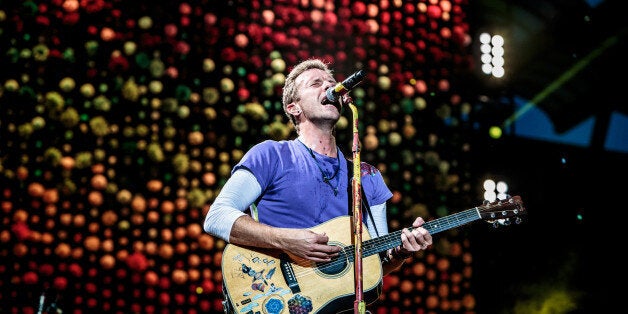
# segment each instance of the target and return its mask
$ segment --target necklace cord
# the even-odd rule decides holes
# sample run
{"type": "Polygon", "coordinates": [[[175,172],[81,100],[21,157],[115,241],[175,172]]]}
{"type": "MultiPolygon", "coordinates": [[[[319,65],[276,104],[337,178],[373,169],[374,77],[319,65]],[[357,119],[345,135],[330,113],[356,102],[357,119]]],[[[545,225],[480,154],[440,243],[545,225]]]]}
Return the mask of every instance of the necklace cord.
{"type": "Polygon", "coordinates": [[[337,165],[333,174],[330,178],[327,173],[327,172],[323,169],[315,155],[312,149],[304,144],[303,142],[299,140],[300,143],[307,149],[310,154],[310,155],[314,160],[322,175],[323,181],[333,189],[335,197],[338,193],[338,187],[340,182],[337,178],[336,181],[336,186],[334,187],[331,183],[330,181],[336,177],[340,169],[339,154],[337,154],[336,158],[338,161],[337,165]]]}

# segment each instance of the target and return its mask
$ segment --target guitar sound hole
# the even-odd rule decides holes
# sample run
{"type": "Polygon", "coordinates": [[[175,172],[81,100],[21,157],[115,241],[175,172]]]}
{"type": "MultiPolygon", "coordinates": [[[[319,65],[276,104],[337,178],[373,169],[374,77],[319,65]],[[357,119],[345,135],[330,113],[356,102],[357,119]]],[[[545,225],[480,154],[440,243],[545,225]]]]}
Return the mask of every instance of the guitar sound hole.
{"type": "Polygon", "coordinates": [[[345,250],[341,250],[336,258],[328,262],[317,263],[317,270],[325,276],[330,276],[328,277],[336,276],[339,274],[343,274],[347,271],[348,267],[347,268],[348,262],[348,257],[345,250]]]}

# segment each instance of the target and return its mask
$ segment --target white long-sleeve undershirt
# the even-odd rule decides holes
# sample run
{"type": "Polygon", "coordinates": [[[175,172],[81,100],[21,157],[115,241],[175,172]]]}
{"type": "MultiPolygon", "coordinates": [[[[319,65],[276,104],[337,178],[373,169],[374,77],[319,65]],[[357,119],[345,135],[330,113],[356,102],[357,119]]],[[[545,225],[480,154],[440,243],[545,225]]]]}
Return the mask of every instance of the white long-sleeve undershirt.
{"type": "MultiPolygon", "coordinates": [[[[211,205],[204,222],[204,231],[228,242],[233,224],[241,215],[246,215],[245,211],[255,202],[261,194],[261,187],[253,174],[249,171],[245,169],[239,169],[233,173],[231,177],[222,188],[219,194],[211,205]]],[[[370,206],[371,211],[379,236],[387,234],[388,230],[386,212],[386,202],[370,206]]],[[[377,236],[374,227],[370,220],[367,223],[366,219],[370,219],[366,213],[362,218],[368,227],[369,234],[373,237],[377,236]]]]}

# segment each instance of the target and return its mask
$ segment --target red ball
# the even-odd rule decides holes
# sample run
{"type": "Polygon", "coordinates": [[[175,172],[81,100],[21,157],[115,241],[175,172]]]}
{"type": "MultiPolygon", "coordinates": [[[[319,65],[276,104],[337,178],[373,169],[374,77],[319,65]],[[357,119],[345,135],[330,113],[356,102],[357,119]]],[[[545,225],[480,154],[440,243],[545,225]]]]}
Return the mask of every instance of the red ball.
{"type": "Polygon", "coordinates": [[[91,308],[95,308],[97,306],[98,302],[96,299],[92,298],[91,298],[87,300],[87,306],[91,308]]]}
{"type": "Polygon", "coordinates": [[[73,263],[68,267],[69,273],[76,277],[81,277],[83,274],[83,270],[80,265],[76,264],[78,263],[73,263]]]}
{"type": "Polygon", "coordinates": [[[67,288],[68,282],[66,278],[64,277],[58,277],[54,279],[53,283],[53,287],[57,290],[64,290],[67,288]]]}
{"type": "Polygon", "coordinates": [[[165,277],[161,277],[159,281],[159,287],[166,290],[170,288],[170,282],[169,278],[165,277]]]}
{"type": "Polygon", "coordinates": [[[148,288],[147,290],[146,288],[145,294],[146,298],[150,299],[154,299],[157,295],[156,290],[152,288],[148,288]]]}
{"type": "Polygon", "coordinates": [[[180,305],[185,304],[186,300],[185,301],[185,296],[183,294],[177,293],[174,298],[175,302],[180,305]]]}
{"type": "Polygon", "coordinates": [[[247,75],[247,79],[249,83],[253,84],[257,84],[259,80],[258,75],[254,73],[250,73],[248,74],[247,75]]]}
{"type": "Polygon", "coordinates": [[[39,279],[37,273],[36,273],[32,271],[28,271],[30,272],[26,272],[23,276],[23,282],[26,284],[33,284],[37,283],[38,279],[39,279]]]}
{"type": "Polygon", "coordinates": [[[442,13],[440,6],[436,5],[429,5],[427,9],[427,15],[432,18],[435,19],[440,18],[442,13]]]}
{"type": "Polygon", "coordinates": [[[168,293],[164,292],[161,292],[159,296],[159,303],[162,305],[168,305],[170,302],[170,295],[168,293]]]}
{"type": "Polygon", "coordinates": [[[239,88],[237,92],[238,99],[241,101],[243,101],[247,100],[250,96],[250,92],[248,89],[244,88],[239,88]]]}
{"type": "Polygon", "coordinates": [[[98,274],[98,269],[94,268],[92,268],[88,270],[88,276],[91,277],[96,277],[98,274]]]}
{"type": "Polygon", "coordinates": [[[352,15],[357,17],[365,14],[367,10],[366,5],[362,2],[358,1],[358,2],[353,3],[351,12],[354,14],[352,15]]]}
{"type": "Polygon", "coordinates": [[[98,292],[98,289],[95,284],[90,282],[90,283],[85,284],[84,287],[85,291],[91,294],[98,292]]]}
{"type": "Polygon", "coordinates": [[[143,308],[143,306],[139,304],[135,303],[131,305],[132,312],[133,312],[137,313],[142,312],[143,308]]]}
{"type": "Polygon", "coordinates": [[[203,291],[203,293],[210,293],[214,292],[215,288],[215,286],[214,282],[208,279],[207,279],[202,282],[201,287],[203,291]]]}
{"type": "MultiPolygon", "coordinates": [[[[210,300],[201,300],[199,303],[199,308],[204,312],[208,312],[212,309],[211,304],[209,301],[210,300]]],[[[220,301],[219,299],[218,301],[220,301]]]]}
{"type": "Polygon", "coordinates": [[[48,264],[43,264],[39,266],[39,270],[40,274],[48,276],[54,273],[54,268],[52,265],[48,264]]]}
{"type": "Polygon", "coordinates": [[[134,252],[134,253],[128,256],[126,260],[127,266],[132,270],[138,272],[142,272],[147,269],[148,265],[148,262],[146,256],[140,252],[134,252]]]}

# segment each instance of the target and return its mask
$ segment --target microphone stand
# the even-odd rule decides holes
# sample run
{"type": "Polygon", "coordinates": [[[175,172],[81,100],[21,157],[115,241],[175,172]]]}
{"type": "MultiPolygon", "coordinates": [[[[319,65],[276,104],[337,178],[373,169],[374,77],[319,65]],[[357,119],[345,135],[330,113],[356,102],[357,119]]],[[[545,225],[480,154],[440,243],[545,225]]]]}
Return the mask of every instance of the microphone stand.
{"type": "Polygon", "coordinates": [[[366,311],[366,307],[363,294],[363,273],[362,258],[363,254],[362,241],[362,231],[361,190],[361,174],[359,146],[358,115],[357,108],[349,98],[348,104],[352,112],[353,124],[353,144],[352,142],[353,166],[352,192],[354,244],[355,249],[354,264],[355,293],[356,297],[354,303],[354,314],[364,314],[366,311]]]}

